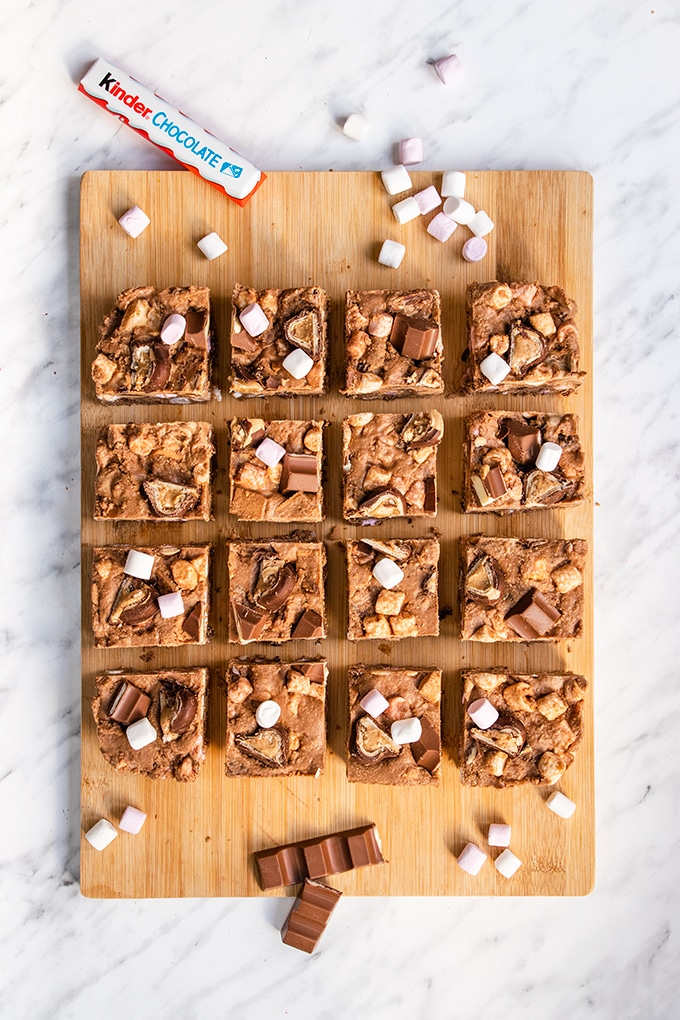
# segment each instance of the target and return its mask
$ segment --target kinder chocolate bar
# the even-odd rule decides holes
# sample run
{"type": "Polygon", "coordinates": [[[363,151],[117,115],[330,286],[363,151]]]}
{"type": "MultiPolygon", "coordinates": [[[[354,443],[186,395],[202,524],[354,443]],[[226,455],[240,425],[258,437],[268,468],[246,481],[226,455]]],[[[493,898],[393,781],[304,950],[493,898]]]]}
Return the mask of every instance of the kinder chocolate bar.
{"type": "Polygon", "coordinates": [[[244,205],[265,179],[265,174],[224,143],[219,140],[144,86],[101,57],[89,69],[78,86],[80,91],[111,112],[187,168],[215,186],[240,205],[244,205]]]}

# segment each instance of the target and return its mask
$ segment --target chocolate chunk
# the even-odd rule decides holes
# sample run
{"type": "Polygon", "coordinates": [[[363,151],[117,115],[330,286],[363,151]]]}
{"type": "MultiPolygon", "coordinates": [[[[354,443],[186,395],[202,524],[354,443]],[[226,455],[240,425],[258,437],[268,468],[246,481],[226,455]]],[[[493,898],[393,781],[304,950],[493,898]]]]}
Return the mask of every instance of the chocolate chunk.
{"type": "Polygon", "coordinates": [[[318,317],[315,311],[304,311],[284,322],[284,335],[292,347],[300,348],[313,358],[319,353],[320,330],[318,317]]]}
{"type": "Polygon", "coordinates": [[[153,368],[147,383],[144,388],[148,390],[155,391],[164,389],[169,380],[171,372],[171,354],[169,346],[161,341],[156,341],[153,346],[153,355],[154,361],[153,368]]]}
{"type": "Polygon", "coordinates": [[[259,579],[253,596],[258,605],[272,613],[278,611],[287,601],[294,589],[297,581],[297,574],[294,564],[290,563],[281,564],[281,561],[263,560],[261,565],[259,579]],[[275,565],[273,569],[269,569],[271,564],[275,565]]]}
{"type": "Polygon", "coordinates": [[[284,767],[287,763],[288,752],[286,735],[281,729],[273,728],[259,729],[251,735],[243,734],[237,734],[234,738],[235,745],[246,754],[262,764],[274,767],[284,767]]]}
{"type": "Polygon", "coordinates": [[[110,718],[124,726],[127,726],[147,716],[152,699],[129,682],[123,681],[116,692],[107,713],[110,718]]]}
{"type": "Polygon", "coordinates": [[[326,676],[326,668],[324,662],[310,662],[297,664],[299,671],[303,673],[310,681],[320,683],[324,681],[326,676]]]}
{"type": "Polygon", "coordinates": [[[374,764],[389,758],[397,757],[401,751],[401,747],[394,742],[388,733],[384,730],[369,716],[365,715],[359,718],[356,723],[353,736],[354,746],[357,756],[363,761],[370,764],[374,764]]]}
{"type": "Polygon", "coordinates": [[[491,468],[486,476],[483,480],[483,484],[487,492],[492,499],[496,499],[505,494],[507,490],[505,484],[502,472],[499,466],[496,465],[491,468]]]}
{"type": "Polygon", "coordinates": [[[435,477],[429,476],[424,481],[425,489],[425,493],[423,506],[423,510],[428,513],[432,513],[436,512],[437,503],[435,477]]]}
{"type": "Polygon", "coordinates": [[[257,340],[249,335],[244,329],[239,332],[235,332],[231,334],[231,346],[237,349],[248,353],[252,353],[258,350],[259,346],[257,340]]]}
{"type": "Polygon", "coordinates": [[[242,641],[257,640],[264,630],[269,617],[268,613],[253,608],[241,603],[232,602],[232,607],[239,636],[242,641]]]}
{"type": "Polygon", "coordinates": [[[533,640],[546,634],[561,617],[561,613],[537,590],[530,590],[509,612],[505,618],[508,625],[522,638],[528,640],[533,640]]]}
{"type": "Polygon", "coordinates": [[[411,743],[410,748],[416,765],[422,767],[432,774],[439,765],[441,758],[441,747],[439,734],[429,719],[424,715],[421,719],[422,732],[419,740],[411,743]]]}
{"type": "Polygon", "coordinates": [[[306,876],[306,867],[303,849],[300,844],[292,844],[267,851],[261,851],[255,854],[261,887],[265,890],[278,887],[299,884],[306,876]]]}
{"type": "Polygon", "coordinates": [[[198,347],[205,348],[206,344],[205,326],[207,317],[207,313],[205,309],[201,309],[189,308],[185,315],[186,324],[185,333],[185,339],[198,347]]]}
{"type": "Polygon", "coordinates": [[[548,346],[544,337],[536,331],[522,324],[515,324],[510,329],[509,363],[512,372],[519,376],[523,376],[530,368],[535,366],[546,357],[548,346]]]}
{"type": "Polygon", "coordinates": [[[367,865],[385,863],[378,834],[374,822],[357,828],[255,852],[255,858],[259,873],[261,885],[264,890],[297,883],[306,878],[320,878],[367,865]]]}
{"type": "Polygon", "coordinates": [[[194,508],[201,494],[197,488],[154,479],[149,479],[143,482],[143,488],[153,510],[158,516],[168,518],[181,518],[185,516],[194,508]]]}
{"type": "Polygon", "coordinates": [[[388,487],[384,487],[379,489],[362,501],[357,512],[363,516],[382,518],[405,516],[406,508],[404,498],[398,490],[388,487]]]}
{"type": "Polygon", "coordinates": [[[439,336],[439,327],[433,320],[421,317],[407,316],[397,312],[395,316],[390,336],[390,342],[402,356],[414,360],[420,360],[429,358],[434,354],[439,336]]]}
{"type": "Polygon", "coordinates": [[[471,565],[467,573],[465,589],[467,595],[480,601],[492,603],[497,602],[503,591],[503,579],[501,570],[497,562],[493,557],[483,555],[475,560],[471,565]]]}
{"type": "Polygon", "coordinates": [[[322,637],[323,629],[322,625],[323,623],[321,615],[317,611],[308,609],[301,616],[291,634],[291,639],[313,639],[322,637]]]}
{"type": "Polygon", "coordinates": [[[541,503],[545,505],[551,505],[562,500],[569,490],[573,488],[572,483],[553,474],[536,469],[527,475],[524,482],[525,490],[525,499],[527,503],[541,503]]]}
{"type": "Polygon", "coordinates": [[[504,439],[512,457],[519,465],[534,463],[540,449],[540,430],[535,426],[523,423],[514,419],[503,419],[499,433],[499,438],[504,439]]]}
{"type": "Polygon", "coordinates": [[[315,882],[305,879],[303,887],[294,903],[281,931],[283,943],[307,953],[314,952],[342,893],[339,891],[315,882]]]}
{"type": "Polygon", "coordinates": [[[317,460],[315,456],[303,454],[292,454],[286,453],[283,458],[281,479],[279,488],[282,495],[297,491],[310,492],[317,492],[319,488],[319,480],[317,466],[317,460]]]}
{"type": "Polygon", "coordinates": [[[160,695],[160,721],[163,743],[171,742],[189,730],[195,718],[198,706],[197,699],[193,691],[178,684],[163,684],[160,695]]]}
{"type": "Polygon", "coordinates": [[[281,387],[281,380],[273,376],[267,376],[265,381],[265,385],[266,389],[271,390],[275,390],[281,387]]]}
{"type": "Polygon", "coordinates": [[[140,580],[130,576],[125,576],[121,584],[115,598],[108,622],[114,625],[120,623],[131,626],[139,625],[151,621],[159,609],[156,600],[157,592],[152,587],[140,580]]]}
{"type": "Polygon", "coordinates": [[[471,727],[470,736],[481,744],[510,755],[519,754],[526,742],[526,730],[523,724],[518,720],[501,716],[492,727],[485,729],[471,727]]]}
{"type": "Polygon", "coordinates": [[[410,416],[401,432],[401,437],[406,447],[410,449],[419,449],[424,447],[437,445],[443,436],[443,420],[441,415],[438,411],[416,413],[410,416]]]}
{"type": "Polygon", "coordinates": [[[197,603],[184,620],[182,626],[183,631],[194,641],[198,641],[200,634],[201,603],[197,603]]]}

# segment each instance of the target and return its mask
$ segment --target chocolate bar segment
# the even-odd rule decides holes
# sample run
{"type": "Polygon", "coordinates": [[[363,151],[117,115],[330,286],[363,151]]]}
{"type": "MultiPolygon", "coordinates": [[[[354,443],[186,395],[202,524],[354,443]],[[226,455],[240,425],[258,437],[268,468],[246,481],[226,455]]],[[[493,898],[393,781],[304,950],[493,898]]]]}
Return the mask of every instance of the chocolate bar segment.
{"type": "Polygon", "coordinates": [[[370,865],[385,863],[377,830],[374,822],[357,828],[256,852],[255,857],[261,885],[264,890],[297,883],[306,878],[316,879],[370,865]]]}
{"type": "Polygon", "coordinates": [[[281,933],[283,943],[308,953],[314,952],[342,893],[323,884],[305,879],[303,886],[287,918],[281,933]]]}

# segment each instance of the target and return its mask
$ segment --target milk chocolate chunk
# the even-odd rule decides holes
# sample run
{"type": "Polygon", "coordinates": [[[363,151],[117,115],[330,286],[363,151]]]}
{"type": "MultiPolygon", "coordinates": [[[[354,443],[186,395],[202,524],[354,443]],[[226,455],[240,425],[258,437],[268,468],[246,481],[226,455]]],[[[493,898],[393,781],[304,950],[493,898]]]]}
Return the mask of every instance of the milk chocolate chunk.
{"type": "Polygon", "coordinates": [[[305,878],[315,879],[369,865],[386,863],[375,824],[371,823],[356,828],[256,852],[255,858],[263,890],[299,883],[305,878]]]}
{"type": "Polygon", "coordinates": [[[326,664],[322,661],[306,662],[298,664],[298,668],[311,682],[320,683],[324,682],[326,677],[326,664]]]}
{"type": "Polygon", "coordinates": [[[488,602],[494,602],[498,600],[502,593],[503,584],[501,571],[496,561],[490,556],[481,556],[473,562],[467,573],[466,590],[469,595],[488,602]]]}
{"type": "Polygon", "coordinates": [[[185,329],[185,339],[200,347],[206,347],[206,328],[207,311],[203,309],[189,308],[185,315],[186,326],[185,329]]]}
{"type": "Polygon", "coordinates": [[[282,462],[282,471],[280,485],[280,490],[284,495],[295,491],[308,492],[317,492],[319,488],[319,482],[317,460],[316,456],[303,454],[293,454],[285,453],[282,462]]]}
{"type": "Polygon", "coordinates": [[[421,720],[422,731],[420,739],[412,743],[410,747],[415,763],[432,774],[440,764],[441,758],[441,746],[440,735],[429,719],[425,716],[421,720]]]}
{"type": "Polygon", "coordinates": [[[154,479],[149,479],[143,483],[143,488],[154,512],[160,517],[173,518],[183,518],[196,506],[200,496],[199,490],[193,487],[154,479]]]}
{"type": "Polygon", "coordinates": [[[437,323],[430,319],[416,316],[409,316],[399,313],[395,315],[389,341],[402,356],[415,361],[429,358],[434,354],[439,336],[439,328],[437,323]]]}
{"type": "Polygon", "coordinates": [[[261,635],[265,627],[268,620],[268,613],[248,606],[242,603],[232,602],[232,607],[240,639],[244,641],[257,640],[261,635]]]}
{"type": "Polygon", "coordinates": [[[306,610],[302,615],[292,631],[291,637],[293,640],[302,639],[314,639],[322,636],[323,628],[323,623],[321,615],[314,610],[306,610]]]}
{"type": "Polygon", "coordinates": [[[307,953],[314,952],[326,928],[342,892],[305,878],[304,884],[283,926],[281,934],[283,943],[307,953]]]}
{"type": "Polygon", "coordinates": [[[145,693],[138,689],[129,682],[123,681],[117,689],[108,711],[108,717],[124,726],[127,726],[147,716],[152,699],[145,693]]]}
{"type": "Polygon", "coordinates": [[[377,763],[386,759],[398,756],[402,748],[392,740],[389,734],[382,729],[370,716],[366,715],[358,719],[354,731],[354,747],[359,758],[366,762],[377,763]]]}
{"type": "Polygon", "coordinates": [[[512,608],[505,618],[508,625],[523,639],[533,640],[546,634],[560,618],[561,614],[541,593],[535,590],[531,590],[512,608]]]}
{"type": "Polygon", "coordinates": [[[127,625],[134,626],[149,622],[158,613],[158,606],[156,601],[157,591],[137,578],[125,576],[119,588],[112,609],[107,622],[111,624],[121,623],[127,625]]]}
{"type": "Polygon", "coordinates": [[[410,449],[419,449],[424,447],[437,445],[442,438],[443,430],[443,420],[441,414],[435,410],[431,412],[422,412],[413,414],[407,421],[401,433],[401,437],[405,445],[410,449]]]}
{"type": "Polygon", "coordinates": [[[541,434],[539,429],[535,426],[523,423],[513,419],[504,419],[501,425],[501,432],[498,438],[506,438],[506,444],[514,460],[519,464],[523,465],[535,462],[537,456],[540,449],[540,442],[541,434]]]}
{"type": "Polygon", "coordinates": [[[269,728],[265,729],[258,729],[253,735],[237,734],[234,739],[235,745],[245,753],[262,764],[274,767],[284,767],[287,762],[287,742],[285,734],[279,728],[269,728]]]}
{"type": "MultiPolygon", "coordinates": [[[[231,346],[236,349],[248,353],[255,353],[258,349],[258,343],[256,339],[252,337],[243,329],[231,334],[231,346]]],[[[246,378],[244,371],[242,366],[238,366],[241,377],[246,378]]]]}
{"type": "Polygon", "coordinates": [[[501,468],[497,465],[490,469],[487,475],[483,480],[483,484],[487,492],[492,499],[496,499],[505,494],[506,488],[501,468]]]}
{"type": "Polygon", "coordinates": [[[198,602],[192,609],[183,622],[182,627],[183,631],[190,637],[192,641],[198,641],[201,630],[201,606],[198,602]]]}
{"type": "Polygon", "coordinates": [[[278,611],[287,601],[294,589],[297,579],[297,573],[293,563],[284,563],[278,559],[262,559],[259,574],[253,597],[257,605],[272,613],[278,611]]]}
{"type": "Polygon", "coordinates": [[[188,688],[175,684],[166,684],[161,688],[160,697],[160,721],[163,741],[168,742],[176,740],[190,729],[194,721],[198,707],[198,703],[195,693],[188,688]]]}
{"type": "Polygon", "coordinates": [[[384,487],[379,489],[362,501],[356,513],[360,516],[386,518],[406,515],[406,507],[404,499],[401,493],[395,489],[388,487],[384,487]]]}
{"type": "Polygon", "coordinates": [[[433,476],[429,476],[424,480],[425,492],[423,506],[423,510],[427,513],[435,513],[437,505],[436,486],[435,479],[433,476]]]}
{"type": "Polygon", "coordinates": [[[300,313],[284,323],[284,334],[291,346],[300,348],[313,358],[317,355],[319,350],[320,331],[318,315],[313,311],[300,313]]]}
{"type": "Polygon", "coordinates": [[[546,505],[550,505],[562,500],[573,486],[569,480],[560,478],[555,475],[537,469],[529,473],[524,481],[526,503],[542,503],[546,505]]]}

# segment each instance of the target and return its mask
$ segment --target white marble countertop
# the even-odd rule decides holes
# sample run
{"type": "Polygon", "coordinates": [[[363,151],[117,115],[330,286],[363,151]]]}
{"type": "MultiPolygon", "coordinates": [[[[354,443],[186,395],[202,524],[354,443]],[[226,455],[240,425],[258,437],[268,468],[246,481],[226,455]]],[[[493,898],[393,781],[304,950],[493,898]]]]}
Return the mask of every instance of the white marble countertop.
{"type": "Polygon", "coordinates": [[[7,280],[0,381],[4,468],[0,778],[3,804],[0,1014],[10,1020],[54,1017],[313,1018],[482,1016],[664,1020],[679,1015],[677,858],[680,824],[676,793],[680,705],[676,646],[680,475],[678,433],[680,205],[678,201],[680,10],[674,0],[530,0],[522,2],[367,0],[236,3],[232,0],[98,4],[76,0],[16,4],[2,14],[1,104],[3,269],[7,280]],[[391,164],[394,144],[407,134],[425,137],[427,169],[583,168],[595,175],[596,619],[597,879],[594,893],[583,899],[347,899],[312,959],[282,946],[277,933],[289,900],[88,901],[78,889],[79,771],[78,189],[81,173],[90,168],[172,168],[168,159],[78,94],[74,82],[100,53],[123,66],[265,169],[381,169],[391,164]],[[427,61],[456,51],[467,69],[460,86],[442,87],[427,61]],[[335,120],[355,110],[364,113],[374,128],[361,144],[339,133],[335,120]]]}

